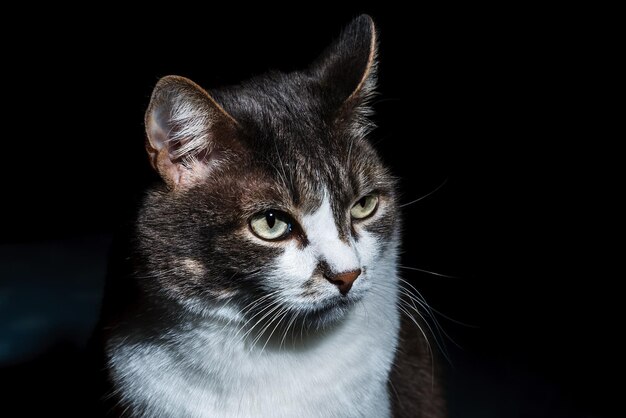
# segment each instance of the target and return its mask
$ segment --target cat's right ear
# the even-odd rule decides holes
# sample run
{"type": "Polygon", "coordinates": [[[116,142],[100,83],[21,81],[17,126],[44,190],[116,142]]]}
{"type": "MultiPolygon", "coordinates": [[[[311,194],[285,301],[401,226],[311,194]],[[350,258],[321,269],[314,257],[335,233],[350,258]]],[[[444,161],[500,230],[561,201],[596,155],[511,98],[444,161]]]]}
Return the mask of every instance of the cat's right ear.
{"type": "Polygon", "coordinates": [[[237,123],[205,90],[187,78],[176,76],[165,76],[155,86],[145,118],[147,136],[146,147],[152,165],[172,189],[186,189],[207,176],[218,160],[223,145],[234,139],[237,123]]]}
{"type": "Polygon", "coordinates": [[[343,112],[343,116],[349,118],[351,113],[357,113],[366,114],[370,113],[368,103],[374,94],[376,88],[377,48],[377,34],[373,19],[368,15],[361,15],[355,19],[344,29],[339,38],[328,47],[309,68],[326,90],[325,98],[331,109],[343,112]]]}

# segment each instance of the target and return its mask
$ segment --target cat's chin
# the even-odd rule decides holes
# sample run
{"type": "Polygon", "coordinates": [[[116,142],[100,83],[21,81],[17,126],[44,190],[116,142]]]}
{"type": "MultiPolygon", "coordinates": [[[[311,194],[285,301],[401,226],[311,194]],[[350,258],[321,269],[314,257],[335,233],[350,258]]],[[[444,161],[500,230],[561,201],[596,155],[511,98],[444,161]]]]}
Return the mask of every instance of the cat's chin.
{"type": "Polygon", "coordinates": [[[337,296],[320,303],[302,309],[302,315],[306,324],[313,327],[323,327],[335,324],[343,320],[353,307],[362,297],[352,296],[347,297],[341,296],[337,296]]]}

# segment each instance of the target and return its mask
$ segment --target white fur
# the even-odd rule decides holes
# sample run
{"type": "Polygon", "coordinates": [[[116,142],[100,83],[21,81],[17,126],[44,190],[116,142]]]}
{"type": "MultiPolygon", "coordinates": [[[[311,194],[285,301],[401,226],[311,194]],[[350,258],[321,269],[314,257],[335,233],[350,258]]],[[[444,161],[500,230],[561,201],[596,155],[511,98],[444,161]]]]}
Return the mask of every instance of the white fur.
{"type": "MultiPolygon", "coordinates": [[[[290,243],[279,258],[276,274],[268,279],[270,285],[295,306],[307,304],[307,300],[300,295],[301,284],[309,279],[320,257],[339,272],[362,268],[365,272],[355,283],[351,291],[362,297],[335,327],[308,338],[303,346],[293,347],[288,340],[284,346],[263,349],[263,344],[252,345],[238,334],[244,318],[224,308],[223,304],[210,308],[208,316],[214,319],[191,320],[174,326],[165,340],[130,343],[126,335],[119,335],[110,346],[112,375],[124,398],[147,409],[144,416],[241,418],[246,417],[304,418],[361,417],[384,418],[390,416],[387,380],[396,348],[399,320],[396,305],[396,245],[388,246],[385,254],[372,236],[361,230],[358,241],[347,244],[339,239],[328,200],[315,212],[303,217],[302,225],[309,239],[309,245],[303,248],[290,243]]],[[[318,285],[322,295],[333,296],[339,291],[330,283],[323,281],[318,285]]]]}
{"type": "Polygon", "coordinates": [[[317,254],[326,261],[333,270],[338,273],[357,270],[360,266],[356,250],[344,242],[339,239],[339,233],[336,226],[334,217],[328,197],[328,193],[325,193],[323,201],[320,207],[313,214],[303,217],[302,222],[302,226],[307,233],[307,237],[311,246],[317,254]]]}
{"type": "Polygon", "coordinates": [[[178,99],[175,103],[171,110],[170,117],[171,122],[180,128],[176,131],[170,132],[171,137],[170,140],[180,142],[181,146],[173,156],[180,157],[187,155],[192,155],[209,145],[209,132],[211,125],[211,120],[209,114],[201,107],[195,106],[195,104],[178,99]]]}
{"type": "Polygon", "coordinates": [[[175,142],[180,145],[171,153],[173,159],[188,157],[192,159],[199,151],[211,145],[209,141],[209,133],[211,126],[211,120],[210,113],[204,108],[192,102],[187,101],[185,97],[173,97],[170,101],[166,102],[160,107],[154,108],[148,122],[147,130],[153,146],[158,150],[166,146],[168,142],[175,142]]]}

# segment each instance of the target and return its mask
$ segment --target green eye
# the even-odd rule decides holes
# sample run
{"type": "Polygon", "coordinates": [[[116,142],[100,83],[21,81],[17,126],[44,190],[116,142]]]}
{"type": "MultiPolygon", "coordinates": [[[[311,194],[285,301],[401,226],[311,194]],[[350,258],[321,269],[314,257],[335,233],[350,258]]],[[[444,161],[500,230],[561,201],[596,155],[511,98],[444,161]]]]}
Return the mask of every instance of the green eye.
{"type": "Polygon", "coordinates": [[[351,209],[350,212],[353,219],[362,219],[366,218],[370,216],[374,213],[377,208],[379,200],[377,196],[373,195],[365,195],[355,203],[351,209]]]}
{"type": "Polygon", "coordinates": [[[280,212],[271,210],[253,216],[250,221],[250,229],[259,237],[266,240],[278,240],[286,237],[291,232],[292,226],[288,217],[280,212]]]}

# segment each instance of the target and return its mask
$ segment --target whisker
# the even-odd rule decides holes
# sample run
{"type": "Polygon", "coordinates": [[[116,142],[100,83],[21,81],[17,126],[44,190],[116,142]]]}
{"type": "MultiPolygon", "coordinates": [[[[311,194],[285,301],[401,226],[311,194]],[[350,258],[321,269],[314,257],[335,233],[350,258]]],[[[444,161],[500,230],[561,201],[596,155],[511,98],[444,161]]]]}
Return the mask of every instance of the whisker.
{"type": "Polygon", "coordinates": [[[405,313],[408,317],[416,326],[423,336],[425,341],[426,341],[428,352],[430,356],[431,362],[431,373],[434,377],[434,355],[431,344],[426,334],[418,322],[412,315],[411,313],[407,311],[401,306],[397,305],[400,310],[405,313]]]}
{"type": "MultiPolygon", "coordinates": [[[[278,293],[278,291],[274,291],[254,300],[244,307],[239,310],[239,313],[243,316],[265,302],[270,298],[278,293]]],[[[250,321],[248,321],[243,325],[245,325],[250,321]]],[[[253,317],[251,319],[255,317],[253,315],[253,317]]]]}
{"type": "Polygon", "coordinates": [[[279,291],[273,291],[259,298],[254,300],[247,305],[241,309],[241,313],[254,309],[254,306],[250,306],[255,304],[257,305],[269,298],[276,295],[279,291]]]}
{"type": "Polygon", "coordinates": [[[399,102],[403,100],[400,98],[383,98],[385,99],[380,99],[373,102],[374,107],[375,106],[382,103],[395,102],[399,102]]]}
{"type": "Polygon", "coordinates": [[[430,196],[435,193],[440,189],[447,183],[448,179],[447,177],[442,183],[433,190],[425,195],[421,197],[404,204],[399,205],[399,208],[402,208],[418,202],[430,196]]]}
{"type": "MultiPolygon", "coordinates": [[[[258,325],[264,321],[267,317],[271,315],[275,315],[276,311],[282,309],[281,303],[278,301],[274,301],[273,303],[268,306],[272,306],[271,307],[252,327],[244,334],[244,338],[258,325]]],[[[258,337],[262,334],[260,333],[259,333],[252,342],[251,346],[253,346],[251,348],[255,345],[258,340],[258,337]]]]}
{"type": "Polygon", "coordinates": [[[435,315],[435,313],[442,315],[441,313],[433,308],[427,303],[425,298],[412,284],[405,280],[401,278],[399,278],[401,282],[400,287],[403,293],[413,301],[418,303],[421,306],[428,312],[434,323],[443,344],[445,345],[445,341],[443,339],[443,335],[450,341],[458,347],[462,348],[445,330],[443,326],[440,324],[435,315]],[[410,288],[405,287],[405,285],[409,286],[410,288]],[[411,292],[411,288],[413,291],[414,293],[411,292]]]}
{"type": "MultiPolygon", "coordinates": [[[[414,286],[402,279],[401,280],[412,288],[415,293],[413,293],[401,283],[402,293],[411,300],[413,304],[416,303],[426,310],[433,322],[437,333],[435,337],[439,345],[443,345],[445,353],[447,353],[447,348],[445,344],[445,338],[461,349],[464,348],[459,344],[447,333],[445,329],[440,323],[434,314],[436,313],[441,314],[430,306],[426,301],[424,297],[414,286]]],[[[413,305],[415,310],[417,310],[417,306],[413,305]]]]}
{"type": "MultiPolygon", "coordinates": [[[[242,331],[253,319],[269,309],[271,314],[271,308],[272,308],[278,305],[278,302],[270,300],[269,302],[256,313],[247,320],[239,329],[233,338],[237,337],[240,331],[242,331]]],[[[258,324],[261,321],[268,315],[266,314],[256,322],[252,328],[248,329],[241,338],[240,341],[243,341],[249,334],[258,324]]]]}
{"type": "Polygon", "coordinates": [[[260,355],[262,354],[265,348],[271,339],[276,330],[280,325],[285,317],[288,313],[288,309],[286,308],[282,308],[284,309],[275,316],[279,318],[276,324],[270,333],[268,337],[259,354],[260,355]]]}
{"type": "Polygon", "coordinates": [[[251,344],[250,350],[252,350],[257,343],[265,332],[278,317],[282,314],[285,309],[281,304],[277,304],[276,308],[271,311],[272,315],[271,319],[264,325],[251,344]]]}
{"type": "MultiPolygon", "coordinates": [[[[281,340],[280,347],[282,347],[283,343],[284,343],[290,328],[295,322],[297,318],[297,317],[296,313],[292,312],[289,313],[291,313],[291,317],[289,322],[288,323],[283,336],[281,340]]],[[[294,347],[295,349],[295,344],[294,347]]]]}
{"type": "Polygon", "coordinates": [[[303,335],[305,327],[306,325],[307,331],[307,336],[308,334],[308,324],[306,321],[307,318],[309,314],[309,312],[306,312],[305,315],[302,316],[302,324],[300,328],[301,333],[300,331],[301,343],[305,342],[304,341],[304,337],[303,335]]]}
{"type": "Polygon", "coordinates": [[[436,276],[447,278],[456,279],[461,279],[461,277],[444,274],[431,271],[414,267],[399,265],[398,267],[402,269],[407,270],[416,271],[429,274],[436,276]]]}
{"type": "Polygon", "coordinates": [[[431,307],[427,302],[425,298],[412,284],[405,280],[401,278],[398,279],[400,280],[399,287],[401,292],[416,302],[426,310],[432,318],[436,321],[436,319],[433,313],[433,309],[431,307]],[[405,286],[409,286],[408,288],[405,286]]]}
{"type": "MultiPolygon", "coordinates": [[[[401,299],[401,301],[407,309],[412,310],[423,320],[430,333],[433,337],[437,346],[447,360],[451,363],[448,350],[443,339],[442,334],[440,330],[440,326],[435,326],[434,329],[426,319],[416,307],[407,303],[406,301],[401,299]]],[[[447,336],[447,334],[443,333],[447,336]]]]}
{"type": "Polygon", "coordinates": [[[419,297],[420,299],[428,310],[431,311],[431,315],[434,317],[433,313],[435,313],[447,320],[456,324],[471,328],[479,328],[478,326],[464,323],[455,319],[450,317],[429,305],[426,301],[424,296],[409,282],[405,279],[399,278],[401,282],[401,287],[410,292],[404,285],[405,284],[411,288],[413,292],[415,292],[414,296],[419,297]]]}
{"type": "MultiPolygon", "coordinates": [[[[448,350],[445,343],[445,339],[447,339],[456,345],[460,347],[443,328],[435,316],[433,311],[420,292],[410,283],[398,276],[399,281],[397,287],[386,283],[377,283],[377,287],[386,291],[397,291],[399,294],[397,301],[398,308],[412,320],[410,321],[416,321],[411,312],[415,312],[422,320],[439,349],[445,357],[447,361],[451,363],[448,350]],[[433,324],[424,316],[425,313],[429,316],[433,324]],[[422,308],[424,312],[419,309],[418,306],[422,308]]],[[[424,331],[420,326],[420,331],[424,331]]]]}

